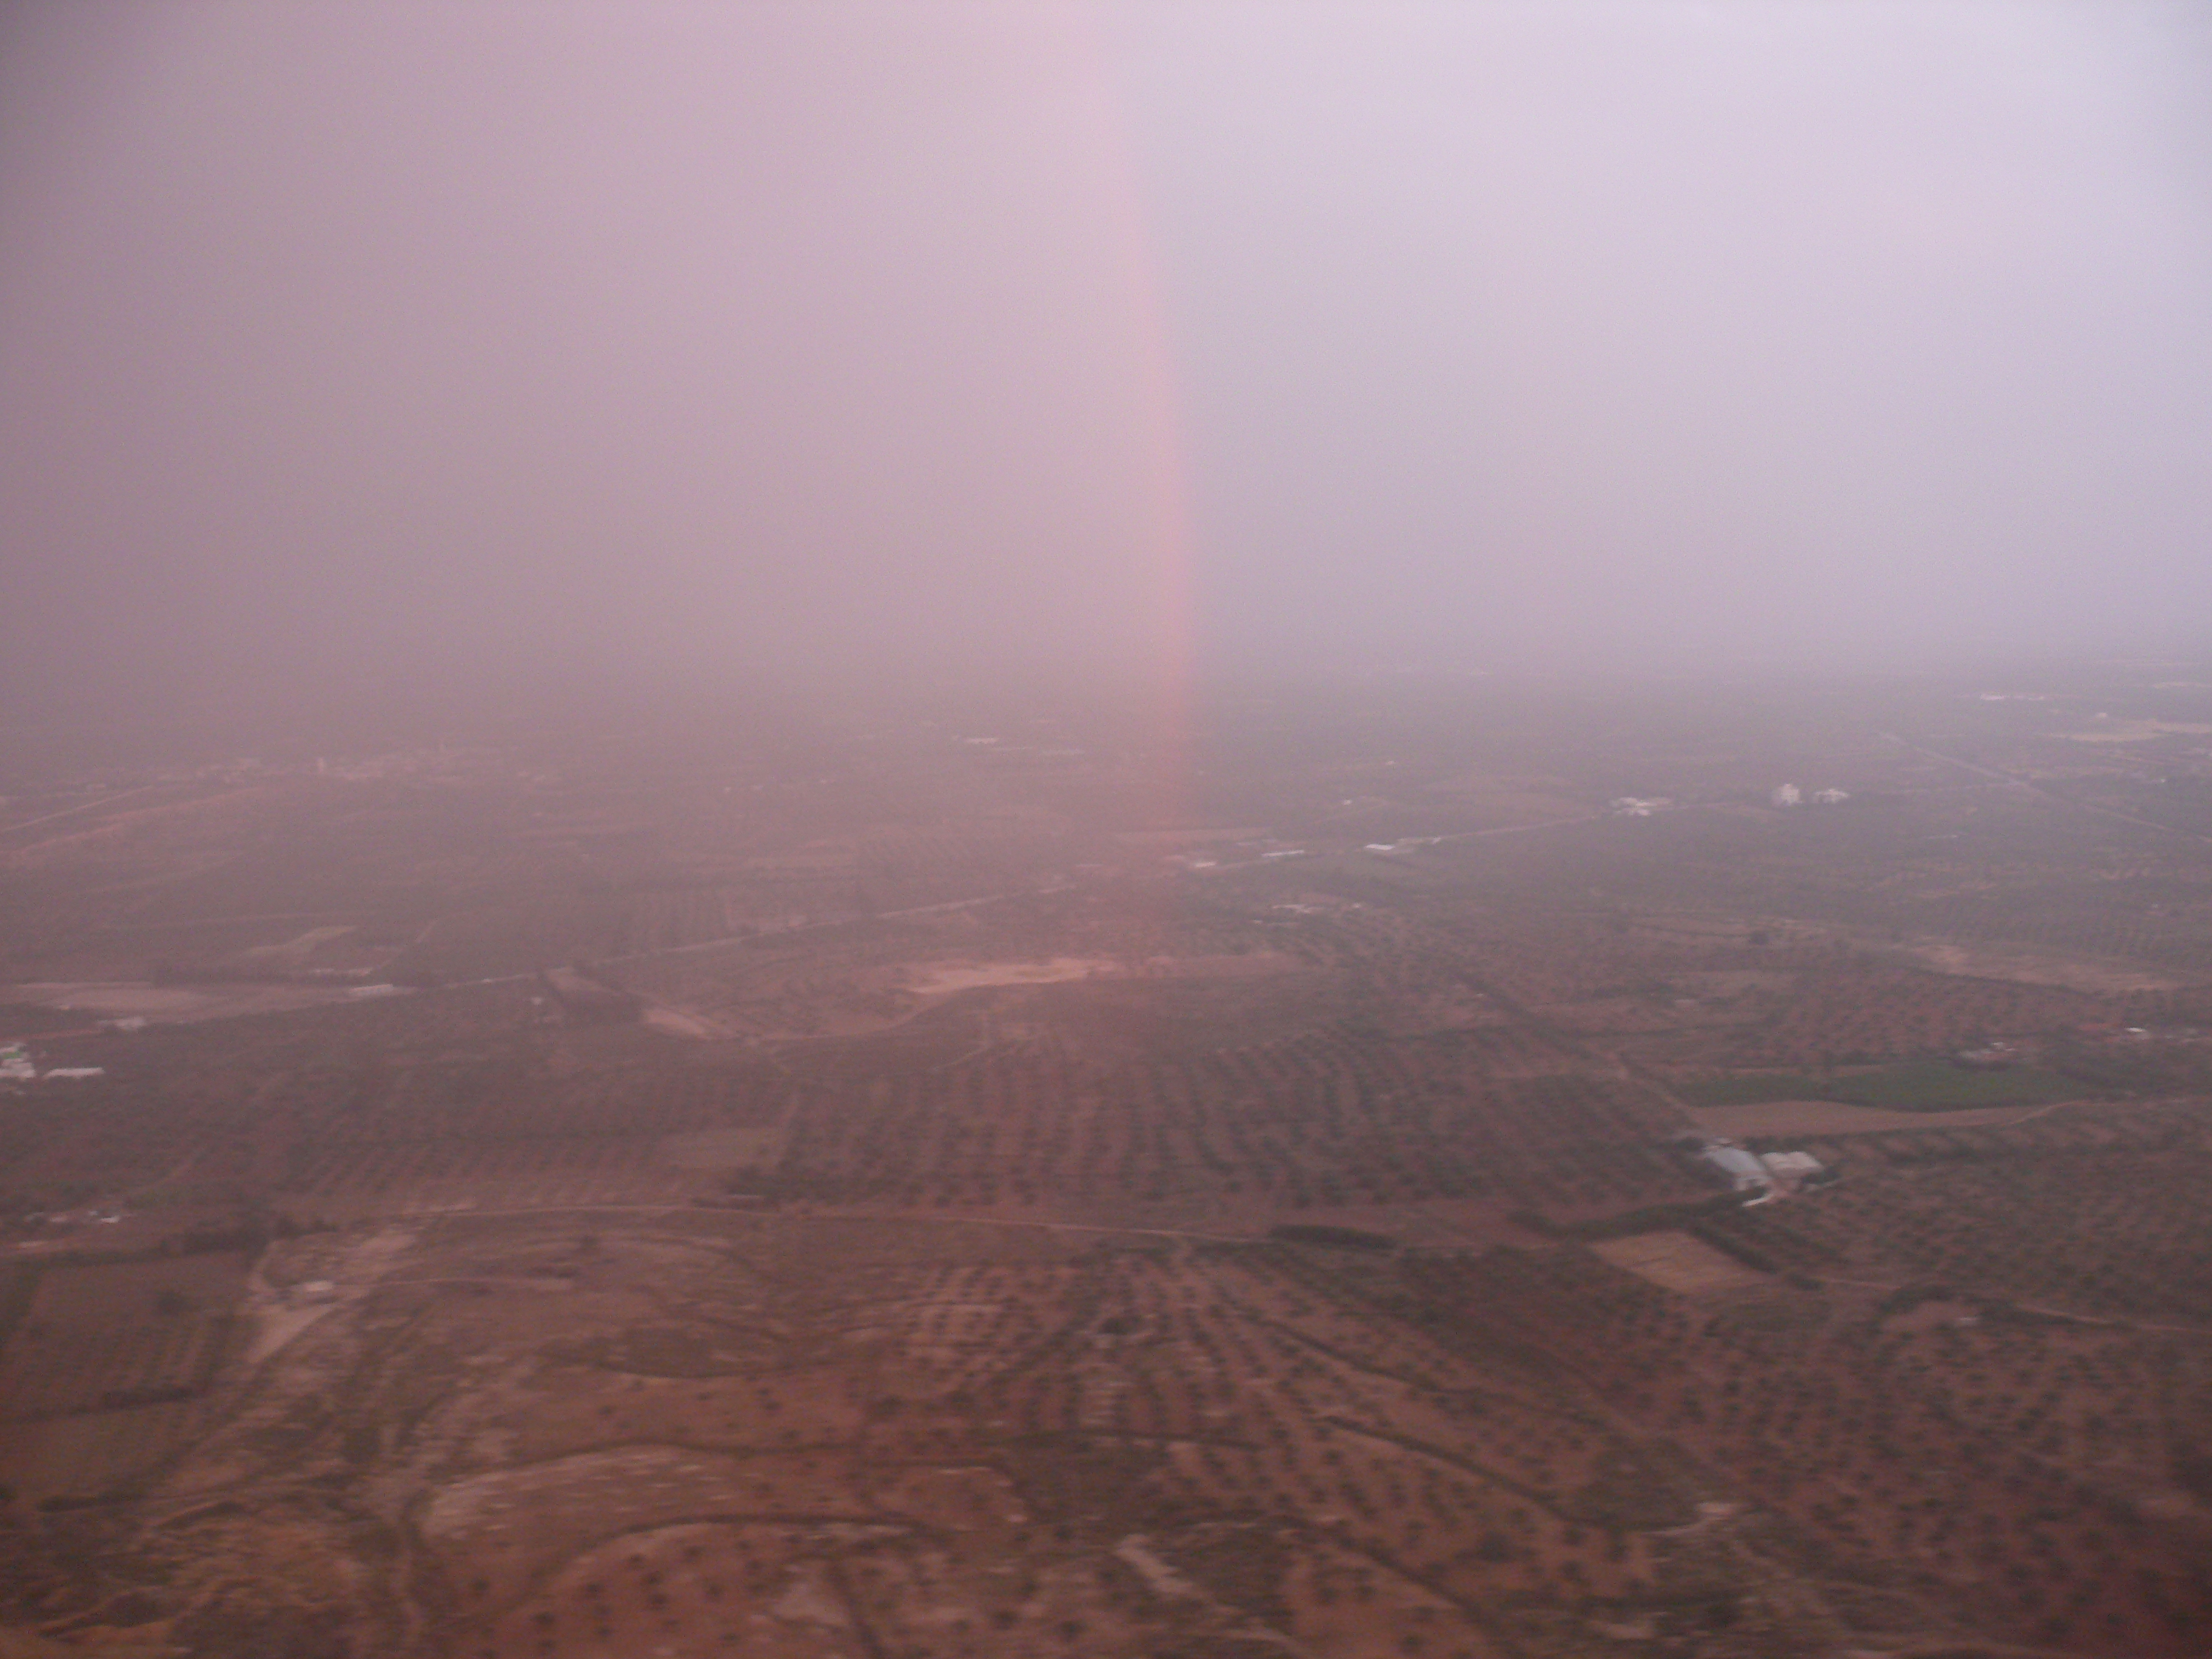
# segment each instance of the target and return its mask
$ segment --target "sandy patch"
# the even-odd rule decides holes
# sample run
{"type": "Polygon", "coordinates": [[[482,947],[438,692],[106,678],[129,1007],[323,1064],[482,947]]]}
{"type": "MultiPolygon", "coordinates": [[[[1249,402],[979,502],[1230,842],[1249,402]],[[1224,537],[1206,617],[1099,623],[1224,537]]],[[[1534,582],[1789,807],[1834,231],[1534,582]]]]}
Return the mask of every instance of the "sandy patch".
{"type": "Polygon", "coordinates": [[[2179,988],[2185,981],[2118,961],[2044,952],[2023,947],[1972,946],[1941,942],[1907,943],[1899,947],[1909,956],[1939,972],[1957,975],[2060,987],[2100,994],[2179,988]]]}
{"type": "Polygon", "coordinates": [[[350,1000],[346,987],[269,985],[157,986],[146,981],[117,982],[32,982],[6,988],[7,999],[109,1018],[138,1017],[161,1023],[178,1023],[331,1005],[350,1000]]]}
{"type": "Polygon", "coordinates": [[[827,1568],[819,1562],[802,1562],[793,1567],[787,1586],[781,1596],[766,1608],[770,1616],[779,1620],[814,1625],[843,1630],[852,1623],[827,1576],[827,1568]]]}
{"type": "Polygon", "coordinates": [[[309,929],[284,942],[252,947],[242,953],[245,957],[256,959],[274,959],[293,963],[304,962],[319,946],[356,932],[355,925],[326,925],[309,929]]]}
{"type": "Polygon", "coordinates": [[[866,1520],[842,1469],[820,1468],[804,1455],[752,1457],[660,1445],[642,1445],[585,1452],[458,1479],[434,1489],[417,1522],[425,1542],[447,1547],[506,1531],[529,1532],[532,1550],[556,1559],[572,1553],[577,1535],[619,1532],[704,1514],[807,1512],[818,1520],[866,1520]]]}
{"type": "Polygon", "coordinates": [[[690,1011],[660,1004],[647,1006],[641,1015],[641,1021],[647,1026],[665,1035],[693,1041],[726,1040],[729,1034],[713,1023],[690,1011]]]}
{"type": "Polygon", "coordinates": [[[924,997],[945,996],[974,988],[1051,983],[1082,979],[1113,971],[1116,964],[1109,958],[1062,957],[1042,962],[951,962],[924,964],[910,969],[908,990],[924,997]]]}
{"type": "Polygon", "coordinates": [[[262,1275],[267,1260],[258,1265],[247,1285],[246,1312],[255,1321],[254,1334],[244,1359],[249,1369],[269,1358],[338,1308],[357,1303],[396,1267],[416,1240],[414,1231],[394,1224],[338,1248],[320,1265],[331,1276],[275,1286],[262,1275]]]}
{"type": "Polygon", "coordinates": [[[1137,1571],[1154,1595],[1166,1600],[1207,1600],[1203,1591],[1153,1551],[1147,1538],[1141,1534],[1131,1534],[1115,1546],[1113,1554],[1137,1571]]]}

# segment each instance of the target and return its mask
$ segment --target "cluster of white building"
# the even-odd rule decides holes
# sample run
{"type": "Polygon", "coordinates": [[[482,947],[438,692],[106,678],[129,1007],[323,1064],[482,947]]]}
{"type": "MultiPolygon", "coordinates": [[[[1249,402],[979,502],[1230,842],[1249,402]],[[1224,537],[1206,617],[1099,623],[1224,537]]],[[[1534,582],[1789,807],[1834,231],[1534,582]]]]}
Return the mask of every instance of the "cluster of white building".
{"type": "Polygon", "coordinates": [[[1758,1154],[1731,1140],[1716,1138],[1705,1140],[1698,1154],[1729,1175],[1737,1192],[1758,1192],[1759,1195],[1747,1200],[1751,1205],[1769,1202],[1780,1194],[1811,1185],[1820,1185],[1834,1179],[1833,1173],[1808,1152],[1791,1151],[1758,1154]]]}
{"type": "Polygon", "coordinates": [[[1770,797],[1771,805],[1778,808],[1790,808],[1807,804],[1823,805],[1838,805],[1850,799],[1849,793],[1840,788],[1830,787],[1808,793],[1792,783],[1784,783],[1775,788],[1770,797]]]}

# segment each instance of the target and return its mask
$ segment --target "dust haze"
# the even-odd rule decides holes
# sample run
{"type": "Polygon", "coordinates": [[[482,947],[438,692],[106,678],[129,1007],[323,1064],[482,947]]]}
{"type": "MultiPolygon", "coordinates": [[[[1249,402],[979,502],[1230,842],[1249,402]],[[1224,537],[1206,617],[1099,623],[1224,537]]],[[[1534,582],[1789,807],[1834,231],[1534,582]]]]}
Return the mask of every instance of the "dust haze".
{"type": "Polygon", "coordinates": [[[2151,3],[780,4],[533,0],[72,0],[0,21],[0,1659],[2203,1659],[2212,1642],[2212,12],[2151,3]]]}
{"type": "Polygon", "coordinates": [[[200,695],[263,702],[592,678],[653,685],[1079,668],[1158,676],[1408,661],[1466,668],[1926,660],[2201,644],[2212,423],[2212,46],[2188,5],[811,6],[146,3],[18,9],[4,38],[3,461],[12,522],[6,683],[19,709],[136,713],[200,695]]]}

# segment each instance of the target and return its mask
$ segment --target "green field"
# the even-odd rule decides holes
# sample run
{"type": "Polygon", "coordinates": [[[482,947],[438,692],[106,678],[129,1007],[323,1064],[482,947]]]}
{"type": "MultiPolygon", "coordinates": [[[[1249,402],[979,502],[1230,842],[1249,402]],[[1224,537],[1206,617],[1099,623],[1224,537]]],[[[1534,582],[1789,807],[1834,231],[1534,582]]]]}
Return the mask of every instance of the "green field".
{"type": "Polygon", "coordinates": [[[1914,1061],[1872,1069],[1834,1073],[1748,1073],[1722,1077],[1683,1085],[1676,1091],[1692,1106],[1737,1105],[1794,1099],[1826,1100],[1894,1109],[1944,1110],[1984,1106],[2036,1104],[2106,1092],[2054,1071],[2034,1066],[1989,1071],[1969,1069],[1939,1061],[1914,1061]]]}

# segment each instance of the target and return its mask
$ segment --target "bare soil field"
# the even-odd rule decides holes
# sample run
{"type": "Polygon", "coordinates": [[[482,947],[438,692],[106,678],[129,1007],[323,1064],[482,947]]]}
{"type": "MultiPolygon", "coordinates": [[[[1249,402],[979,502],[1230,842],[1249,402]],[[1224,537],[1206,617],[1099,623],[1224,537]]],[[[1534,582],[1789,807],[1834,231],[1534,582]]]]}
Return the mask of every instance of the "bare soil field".
{"type": "Polygon", "coordinates": [[[717,1025],[694,1012],[663,1004],[648,1004],[642,1012],[643,1024],[665,1035],[687,1040],[708,1042],[727,1040],[734,1034],[717,1025]]]}
{"type": "Polygon", "coordinates": [[[2016,946],[1967,945],[1946,942],[1911,942],[1902,948],[1914,959],[1945,974],[2060,987],[2099,994],[2174,990],[2191,981],[2124,962],[2063,956],[2016,946]]]}
{"type": "Polygon", "coordinates": [[[1590,1249],[1601,1258],[1668,1291],[1688,1294],[1741,1289],[1766,1284],[1767,1278],[1692,1236],[1678,1231],[1662,1231],[1595,1243],[1590,1249]]]}
{"type": "Polygon", "coordinates": [[[977,988],[1042,984],[1085,979],[1116,970],[1117,963],[1105,959],[1057,957],[1044,962],[943,962],[919,964],[906,971],[907,989],[921,999],[944,997],[977,988]]]}
{"type": "Polygon", "coordinates": [[[143,982],[98,983],[26,982],[4,987],[7,1000],[74,1012],[100,1019],[137,1018],[164,1023],[216,1019],[338,1005],[356,1000],[345,988],[281,984],[158,985],[143,982]]]}

